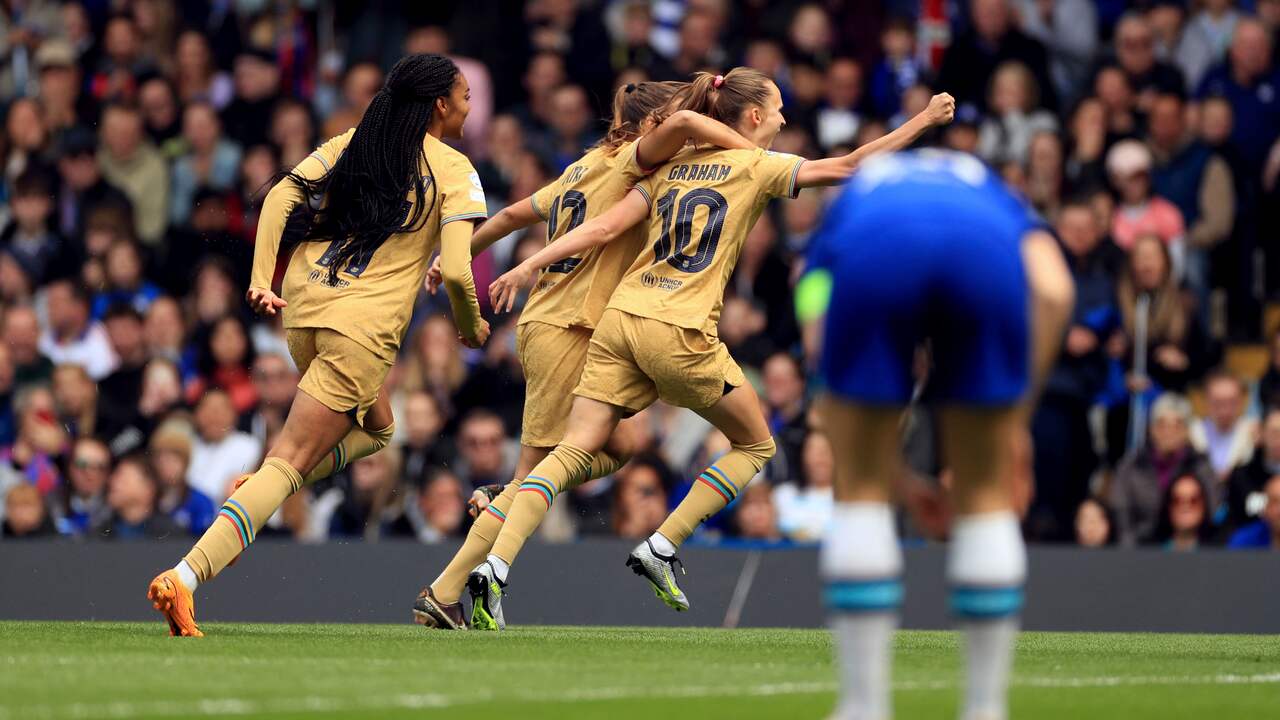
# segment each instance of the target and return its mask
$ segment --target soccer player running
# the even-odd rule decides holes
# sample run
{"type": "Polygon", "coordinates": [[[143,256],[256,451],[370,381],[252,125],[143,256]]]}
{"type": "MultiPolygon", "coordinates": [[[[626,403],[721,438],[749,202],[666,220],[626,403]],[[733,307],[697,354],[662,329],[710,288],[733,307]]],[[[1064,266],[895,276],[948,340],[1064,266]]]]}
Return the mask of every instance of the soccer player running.
{"type": "Polygon", "coordinates": [[[510,531],[519,517],[544,515],[555,494],[585,478],[593,460],[620,419],[644,409],[658,399],[694,410],[727,436],[732,449],[707,469],[660,528],[631,552],[627,564],[649,582],[660,599],[679,611],[690,605],[676,581],[677,550],[699,524],[730,503],[776,451],[755,392],[716,334],[725,289],[749,230],[772,198],[796,196],[800,188],[835,184],[849,177],[869,154],[906,147],[930,127],[950,121],[955,103],[947,94],[934,97],[928,108],[889,135],[844,156],[813,161],[766,151],[783,125],[781,93],[767,75],[739,67],[724,76],[698,73],[682,105],[727,124],[756,144],[754,149],[696,149],[684,151],[642,181],[613,208],[551,244],[493,283],[490,289],[495,309],[510,308],[519,289],[529,284],[538,269],[616,238],[648,217],[648,244],[634,261],[614,293],[593,334],[563,441],[524,480],[488,560],[473,572],[489,589],[489,604],[499,602],[508,570],[525,539],[510,531]]]}
{"type": "Polygon", "coordinates": [[[979,160],[967,155],[922,150],[869,161],[834,203],[811,247],[807,272],[797,287],[797,307],[812,347],[821,341],[820,374],[827,388],[819,406],[836,458],[836,509],[820,557],[827,608],[838,651],[841,691],[835,718],[861,720],[890,718],[890,648],[902,597],[902,562],[890,491],[905,472],[899,449],[899,421],[913,391],[912,358],[918,344],[930,341],[933,361],[925,397],[940,404],[943,461],[954,472],[953,502],[955,510],[947,568],[951,608],[966,633],[967,685],[961,717],[967,720],[1003,720],[1006,716],[1006,688],[1023,596],[1026,560],[1011,480],[1025,436],[1030,405],[1055,356],[1073,303],[1074,287],[1057,245],[1032,214],[979,160]]]}
{"type": "Polygon", "coordinates": [[[440,55],[416,54],[399,60],[355,129],[329,140],[285,176],[267,195],[258,227],[251,284],[246,298],[256,313],[271,316],[282,312],[289,350],[302,374],[298,392],[281,432],[259,470],[244,480],[222,507],[214,523],[176,567],[157,576],[148,587],[148,597],[169,623],[171,635],[202,636],[194,615],[193,591],[236,559],[284,500],[303,486],[385,446],[394,432],[388,397],[379,393],[405,332],[432,253],[441,246],[445,284],[462,340],[474,348],[486,341],[490,329],[480,315],[470,269],[469,245],[474,222],[487,216],[480,180],[467,158],[443,143],[440,137],[460,137],[469,108],[469,84],[452,61],[440,55]],[[282,243],[296,246],[284,277],[281,298],[271,292],[272,277],[282,243]]]}
{"type": "MultiPolygon", "coordinates": [[[[523,480],[563,437],[572,403],[572,393],[585,364],[590,336],[619,280],[648,238],[643,228],[635,228],[619,241],[569,257],[546,267],[522,311],[517,330],[517,348],[527,385],[521,436],[521,450],[515,477],[478,515],[462,547],[441,574],[414,602],[414,615],[422,624],[443,629],[459,629],[467,626],[459,600],[470,573],[490,552],[523,480]]],[[[722,123],[686,109],[663,118],[674,95],[688,85],[681,82],[643,82],[619,87],[613,100],[613,121],[605,138],[546,187],[500,211],[478,229],[471,241],[473,257],[509,233],[545,221],[548,225],[548,243],[617,204],[648,169],[665,163],[690,141],[728,148],[755,147],[745,138],[722,123]]],[[[594,458],[586,480],[611,474],[628,461],[633,451],[624,421],[594,458]]],[[[489,606],[484,586],[473,587],[471,628],[497,631],[505,626],[500,604],[489,606]]],[[[533,533],[543,516],[527,513],[512,520],[512,531],[523,538],[533,533]]]]}

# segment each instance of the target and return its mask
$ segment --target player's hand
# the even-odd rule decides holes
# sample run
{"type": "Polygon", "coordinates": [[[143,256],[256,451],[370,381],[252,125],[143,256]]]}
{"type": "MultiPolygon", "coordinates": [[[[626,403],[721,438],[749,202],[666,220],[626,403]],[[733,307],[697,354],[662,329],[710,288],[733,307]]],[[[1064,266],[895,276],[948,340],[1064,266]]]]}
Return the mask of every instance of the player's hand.
{"type": "Polygon", "coordinates": [[[275,316],[279,310],[287,307],[288,303],[269,290],[260,288],[250,288],[246,294],[246,300],[255,314],[266,316],[275,316]]]}
{"type": "Polygon", "coordinates": [[[954,98],[947,92],[932,96],[928,106],[924,111],[931,125],[938,126],[949,124],[954,118],[956,104],[954,98]]]}
{"type": "Polygon", "coordinates": [[[491,284],[489,288],[491,304],[495,312],[509,312],[514,306],[519,290],[531,285],[537,273],[522,263],[501,276],[491,284]]]}
{"type": "Polygon", "coordinates": [[[437,255],[429,267],[427,272],[424,286],[428,293],[434,296],[437,292],[443,281],[441,265],[441,257],[437,255]]]}
{"type": "Polygon", "coordinates": [[[476,349],[482,347],[489,337],[490,333],[490,327],[487,321],[480,319],[474,338],[459,334],[459,340],[465,347],[476,349]]]}
{"type": "Polygon", "coordinates": [[[479,516],[503,490],[503,486],[498,484],[483,486],[474,490],[471,498],[467,501],[468,509],[468,513],[473,520],[479,516]]]}

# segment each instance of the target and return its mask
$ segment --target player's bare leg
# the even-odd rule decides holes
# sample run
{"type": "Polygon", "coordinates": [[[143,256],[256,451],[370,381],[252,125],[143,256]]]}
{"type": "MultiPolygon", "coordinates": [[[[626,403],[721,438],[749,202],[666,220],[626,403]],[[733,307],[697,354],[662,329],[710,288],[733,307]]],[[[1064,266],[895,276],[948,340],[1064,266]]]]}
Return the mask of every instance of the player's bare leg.
{"type": "Polygon", "coordinates": [[[818,405],[825,432],[833,441],[836,508],[820,554],[820,572],[825,584],[824,598],[837,648],[841,692],[834,717],[845,719],[887,718],[892,715],[890,685],[892,638],[896,628],[902,596],[902,559],[891,502],[892,491],[904,469],[899,449],[899,425],[903,408],[856,405],[826,396],[818,405]]]}
{"type": "Polygon", "coordinates": [[[757,396],[752,386],[746,383],[723,395],[714,405],[696,412],[727,436],[732,449],[703,471],[693,484],[688,494],[654,533],[630,552],[627,564],[635,573],[649,582],[658,598],[677,611],[687,610],[690,602],[677,583],[676,568],[684,569],[676,554],[681,544],[706,520],[729,504],[775,453],[775,446],[757,396]]]}
{"type": "Polygon", "coordinates": [[[246,480],[223,505],[214,523],[176,567],[157,576],[149,585],[148,596],[154,607],[164,615],[173,635],[194,636],[202,635],[195,621],[192,593],[199,583],[210,581],[251,543],[256,533],[287,497],[303,485],[304,477],[351,429],[351,418],[346,414],[334,411],[300,391],[296,396],[282,430],[260,469],[246,480]]]}

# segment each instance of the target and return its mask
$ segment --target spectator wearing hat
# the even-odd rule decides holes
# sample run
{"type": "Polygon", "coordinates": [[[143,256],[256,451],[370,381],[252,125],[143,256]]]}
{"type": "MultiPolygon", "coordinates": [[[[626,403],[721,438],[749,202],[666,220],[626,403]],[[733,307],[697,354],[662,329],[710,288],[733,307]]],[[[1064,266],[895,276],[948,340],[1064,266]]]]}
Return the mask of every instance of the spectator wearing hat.
{"type": "Polygon", "coordinates": [[[73,280],[58,280],[48,286],[45,294],[48,312],[48,327],[40,339],[40,351],[55,364],[70,363],[82,365],[95,380],[102,380],[116,368],[118,361],[111,347],[105,328],[91,317],[89,296],[83,285],[73,280]]]}
{"type": "Polygon", "coordinates": [[[0,231],[0,249],[12,255],[34,285],[40,286],[54,278],[72,275],[78,268],[77,258],[65,240],[54,230],[52,221],[54,189],[54,181],[51,173],[41,167],[30,167],[14,181],[11,200],[12,219],[0,231]]]}
{"type": "Polygon", "coordinates": [[[147,245],[154,247],[162,240],[168,217],[169,176],[167,165],[158,150],[145,136],[142,117],[138,109],[132,105],[114,104],[104,110],[101,126],[101,147],[98,154],[98,162],[106,179],[117,186],[128,196],[133,208],[133,219],[138,238],[147,245]]]}
{"type": "Polygon", "coordinates": [[[1241,528],[1232,534],[1227,546],[1232,549],[1263,549],[1280,550],[1280,474],[1270,478],[1263,488],[1263,504],[1259,519],[1241,528]]]}
{"type": "Polygon", "coordinates": [[[90,96],[82,92],[81,74],[75,51],[70,43],[60,38],[51,38],[42,42],[34,57],[39,74],[39,90],[38,99],[47,125],[56,142],[66,130],[79,125],[90,125],[97,121],[98,106],[90,96]]]}
{"type": "Polygon", "coordinates": [[[151,466],[159,485],[158,512],[166,516],[188,533],[198,536],[214,521],[216,509],[210,498],[192,487],[187,482],[192,450],[192,430],[185,421],[171,420],[164,423],[154,432],[148,445],[151,466]]]}
{"type": "Polygon", "coordinates": [[[30,94],[34,78],[29,73],[42,38],[60,36],[62,29],[59,7],[61,3],[56,0],[28,0],[17,8],[10,8],[7,3],[5,12],[0,13],[0,97],[5,98],[21,97],[30,94]]]}
{"type": "Polygon", "coordinates": [[[1152,177],[1153,159],[1149,148],[1137,140],[1125,140],[1114,145],[1107,155],[1106,164],[1108,175],[1114,187],[1118,190],[1119,202],[1112,221],[1111,234],[1116,244],[1126,250],[1131,249],[1139,236],[1151,234],[1155,236],[1171,250],[1175,264],[1175,276],[1180,275],[1182,249],[1181,244],[1186,233],[1182,214],[1174,204],[1154,193],[1152,177]]]}
{"type": "Polygon", "coordinates": [[[222,123],[227,136],[240,143],[244,148],[267,142],[273,109],[279,98],[280,74],[275,62],[275,54],[269,50],[254,49],[243,52],[235,59],[234,78],[235,96],[222,112],[222,123]]]}
{"type": "Polygon", "coordinates": [[[161,540],[179,536],[184,532],[173,520],[156,510],[160,489],[155,476],[146,460],[139,456],[129,456],[118,462],[110,477],[107,496],[109,515],[92,530],[91,537],[102,540],[128,541],[143,540],[161,540]]]}
{"type": "Polygon", "coordinates": [[[944,129],[942,139],[943,145],[950,150],[972,154],[977,154],[979,141],[979,129],[982,123],[982,115],[975,105],[967,103],[957,107],[953,122],[944,129]]]}
{"type": "Polygon", "coordinates": [[[57,199],[57,229],[66,237],[82,248],[87,211],[98,207],[111,206],[126,208],[132,214],[132,205],[127,196],[103,177],[97,158],[98,145],[96,135],[85,126],[69,128],[61,137],[56,151],[58,171],[62,181],[62,190],[57,199]]]}

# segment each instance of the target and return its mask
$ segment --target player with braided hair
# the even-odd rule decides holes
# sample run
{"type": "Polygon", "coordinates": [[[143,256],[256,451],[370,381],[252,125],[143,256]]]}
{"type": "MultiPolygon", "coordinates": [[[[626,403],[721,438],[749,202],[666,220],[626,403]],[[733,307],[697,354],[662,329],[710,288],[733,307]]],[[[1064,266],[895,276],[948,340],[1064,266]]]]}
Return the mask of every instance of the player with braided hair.
{"type": "MultiPolygon", "coordinates": [[[[527,383],[517,477],[497,494],[490,493],[464,543],[440,576],[420,593],[414,604],[414,616],[426,626],[458,630],[466,625],[459,598],[472,570],[485,560],[500,532],[524,540],[536,530],[552,503],[546,488],[528,490],[549,501],[507,522],[506,515],[528,474],[564,436],[575,385],[584,366],[593,329],[623,274],[647,240],[640,227],[623,240],[564,259],[543,271],[522,312],[517,329],[517,347],[527,383]]],[[[616,204],[649,169],[663,164],[691,141],[724,148],[749,148],[752,143],[727,125],[690,110],[669,113],[668,107],[689,85],[679,82],[643,82],[621,86],[615,91],[612,124],[604,139],[544,188],[500,211],[476,232],[471,242],[474,255],[511,232],[546,221],[549,243],[616,204]]],[[[624,421],[597,455],[585,480],[610,474],[626,463],[632,453],[632,433],[624,421]]],[[[472,596],[470,627],[494,631],[506,625],[496,595],[485,581],[469,585],[472,596]]]]}
{"type": "Polygon", "coordinates": [[[386,446],[395,428],[388,400],[380,391],[406,330],[432,254],[440,247],[444,282],[463,343],[476,348],[486,341],[490,329],[481,317],[470,270],[470,243],[473,223],[488,216],[479,178],[467,158],[443,143],[441,137],[460,137],[470,107],[468,83],[451,59],[435,54],[416,54],[398,61],[355,129],[327,141],[275,185],[267,195],[258,226],[252,278],[246,298],[255,312],[268,316],[282,314],[289,349],[303,376],[282,430],[259,470],[243,479],[206,532],[178,565],[154,578],[147,596],[167,620],[172,635],[202,636],[194,616],[193,590],[231,564],[285,499],[298,489],[386,446]],[[294,249],[278,297],[272,290],[272,278],[281,247],[294,249]]]}

